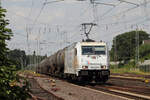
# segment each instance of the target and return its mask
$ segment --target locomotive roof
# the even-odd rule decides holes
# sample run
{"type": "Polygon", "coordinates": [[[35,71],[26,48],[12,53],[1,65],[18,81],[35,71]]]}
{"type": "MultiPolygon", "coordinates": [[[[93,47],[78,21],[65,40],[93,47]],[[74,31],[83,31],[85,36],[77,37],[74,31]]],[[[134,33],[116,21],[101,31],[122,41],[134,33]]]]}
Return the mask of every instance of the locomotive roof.
{"type": "Polygon", "coordinates": [[[104,42],[80,42],[82,46],[83,45],[106,45],[106,43],[104,42]]]}

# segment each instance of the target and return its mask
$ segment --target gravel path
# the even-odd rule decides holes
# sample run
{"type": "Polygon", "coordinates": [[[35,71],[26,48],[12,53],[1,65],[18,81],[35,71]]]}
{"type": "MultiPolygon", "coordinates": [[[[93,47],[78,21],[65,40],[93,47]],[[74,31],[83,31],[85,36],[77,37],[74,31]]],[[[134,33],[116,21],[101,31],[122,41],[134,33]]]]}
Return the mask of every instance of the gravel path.
{"type": "Polygon", "coordinates": [[[66,100],[127,100],[127,99],[122,97],[116,96],[109,94],[105,93],[90,89],[84,87],[78,86],[75,85],[61,80],[57,80],[57,78],[55,81],[49,78],[44,78],[38,77],[36,78],[35,78],[43,88],[51,92],[57,96],[65,99],[66,100]]]}
{"type": "Polygon", "coordinates": [[[33,95],[40,98],[44,100],[61,100],[63,99],[59,99],[54,96],[46,91],[42,89],[36,81],[35,79],[29,79],[30,84],[31,86],[30,87],[32,95],[33,95]]]}

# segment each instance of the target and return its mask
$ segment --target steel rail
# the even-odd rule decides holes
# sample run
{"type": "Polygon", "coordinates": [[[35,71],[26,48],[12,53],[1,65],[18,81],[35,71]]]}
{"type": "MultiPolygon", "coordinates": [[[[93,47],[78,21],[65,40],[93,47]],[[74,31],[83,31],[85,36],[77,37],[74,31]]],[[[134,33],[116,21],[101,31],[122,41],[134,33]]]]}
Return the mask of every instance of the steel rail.
{"type": "Polygon", "coordinates": [[[110,88],[97,86],[96,87],[90,86],[89,85],[87,86],[86,87],[100,91],[105,92],[111,93],[112,94],[121,96],[126,97],[130,99],[143,100],[150,100],[150,96],[143,95],[135,93],[124,91],[112,88],[108,87],[110,88]]]}

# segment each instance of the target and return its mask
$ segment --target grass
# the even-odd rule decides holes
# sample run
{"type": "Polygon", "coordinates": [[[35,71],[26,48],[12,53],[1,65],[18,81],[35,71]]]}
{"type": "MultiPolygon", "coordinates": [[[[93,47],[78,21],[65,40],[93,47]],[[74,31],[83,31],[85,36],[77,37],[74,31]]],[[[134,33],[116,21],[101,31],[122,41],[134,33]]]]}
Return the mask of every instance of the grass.
{"type": "Polygon", "coordinates": [[[123,74],[127,74],[127,73],[131,74],[144,75],[150,75],[150,73],[146,72],[143,72],[141,71],[137,68],[112,68],[114,69],[110,69],[111,73],[116,73],[123,74]]]}
{"type": "Polygon", "coordinates": [[[110,69],[111,73],[116,73],[123,74],[127,74],[125,73],[131,74],[144,75],[150,75],[150,72],[144,72],[140,70],[139,71],[139,67],[138,69],[133,61],[131,62],[130,62],[127,64],[119,64],[118,66],[112,65],[111,64],[110,69]]]}
{"type": "Polygon", "coordinates": [[[146,54],[148,55],[144,56],[144,59],[150,59],[150,54],[146,54]]]}
{"type": "Polygon", "coordinates": [[[35,76],[39,76],[41,75],[31,70],[21,70],[17,72],[19,73],[18,74],[28,75],[35,76]]]}

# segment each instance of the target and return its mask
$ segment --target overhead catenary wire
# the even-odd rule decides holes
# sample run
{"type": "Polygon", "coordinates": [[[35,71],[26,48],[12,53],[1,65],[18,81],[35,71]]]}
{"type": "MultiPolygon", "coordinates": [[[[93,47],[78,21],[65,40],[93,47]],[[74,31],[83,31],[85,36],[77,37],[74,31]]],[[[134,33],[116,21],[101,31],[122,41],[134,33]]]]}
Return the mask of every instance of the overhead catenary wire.
{"type": "Polygon", "coordinates": [[[137,17],[139,18],[132,19],[125,21],[116,22],[108,23],[105,24],[101,23],[100,26],[112,26],[118,24],[119,25],[120,24],[124,24],[131,23],[144,18],[143,16],[141,17],[137,17]]]}
{"type": "Polygon", "coordinates": [[[52,1],[48,2],[46,1],[43,3],[44,5],[52,3],[60,2],[61,1],[65,1],[63,0],[58,0],[56,1],[52,1]]]}
{"type": "MultiPolygon", "coordinates": [[[[145,11],[143,11],[145,18],[149,18],[149,15],[147,7],[147,0],[144,0],[143,3],[144,3],[143,8],[144,6],[143,10],[145,11]]],[[[142,8],[142,7],[141,6],[141,8],[142,8]]]]}
{"type": "MultiPolygon", "coordinates": [[[[107,17],[106,15],[108,15],[111,12],[112,9],[115,8],[116,6],[115,7],[112,6],[114,8],[110,9],[110,11],[108,11],[108,13],[106,12],[106,15],[102,16],[105,17],[105,16],[107,17]]],[[[113,25],[110,24],[113,24],[113,23],[109,23],[108,24],[106,23],[105,25],[110,25],[113,26],[113,25]]],[[[116,25],[118,25],[124,22],[124,21],[121,20],[121,22],[118,22],[119,24],[116,25]]],[[[73,38],[76,38],[75,35],[78,35],[75,33],[75,35],[73,36],[73,38]]],[[[126,21],[127,24],[128,22],[130,23],[130,21],[126,21]]],[[[125,13],[128,13],[128,12],[125,12],[125,13]]],[[[118,14],[115,14],[115,15],[118,15],[118,14]]],[[[43,23],[44,25],[45,23],[43,23]]],[[[103,18],[106,19],[106,18],[103,18]]],[[[121,26],[118,26],[121,27],[121,26]]],[[[135,19],[134,20],[135,21],[135,19]]],[[[38,20],[37,21],[38,22],[38,20]]],[[[115,24],[115,22],[114,23],[115,24]]],[[[127,0],[126,0],[127,1],[127,0]]],[[[139,5],[140,5],[140,4],[139,5]]],[[[136,6],[136,5],[135,5],[136,6]]],[[[104,14],[105,14],[105,13],[104,14]]],[[[123,14],[123,13],[122,14],[123,14]]],[[[109,16],[108,17],[109,17],[109,16]]],[[[38,19],[39,19],[39,18],[38,19]]],[[[30,20],[30,19],[29,20],[30,20]]],[[[32,20],[33,21],[33,20],[32,20]]],[[[139,20],[138,21],[139,21],[139,20]]],[[[143,23],[144,23],[144,22],[143,23]]],[[[119,28],[120,29],[120,28],[119,28]]],[[[117,30],[118,30],[118,29],[117,30]]],[[[75,30],[76,31],[76,30],[75,30]]],[[[72,34],[71,35],[72,35],[72,34]]]]}
{"type": "MultiPolygon", "coordinates": [[[[133,30],[133,26],[135,26],[135,29],[136,29],[136,25],[139,25],[145,22],[145,21],[148,21],[148,19],[144,19],[143,21],[140,21],[140,22],[133,24],[127,27],[127,29],[122,28],[122,29],[116,31],[113,31],[111,33],[117,33],[117,34],[110,34],[110,35],[106,34],[104,35],[104,40],[105,38],[108,38],[115,35],[117,35],[119,32],[120,34],[128,30],[127,29],[130,29],[133,30]],[[121,32],[121,33],[120,32],[121,32]],[[106,37],[107,36],[107,37],[106,37]]],[[[150,19],[149,19],[150,20],[150,19]]]]}
{"type": "Polygon", "coordinates": [[[42,3],[42,6],[40,10],[38,15],[36,17],[33,23],[33,25],[35,25],[42,12],[44,8],[47,4],[52,3],[63,1],[65,0],[61,0],[55,1],[47,2],[47,0],[44,1],[46,2],[42,3]]]}
{"type": "MultiPolygon", "coordinates": [[[[135,6],[131,8],[129,8],[114,15],[107,17],[102,18],[101,20],[105,20],[109,18],[112,18],[117,16],[131,11],[144,5],[145,5],[145,3],[141,3],[141,4],[138,5],[140,6],[135,6]]],[[[149,5],[150,1],[147,1],[147,5],[148,3],[149,5]]]]}
{"type": "MultiPolygon", "coordinates": [[[[40,10],[33,23],[33,27],[31,28],[34,28],[34,26],[38,20],[38,19],[40,16],[46,4],[44,3],[43,2],[41,9],[40,10]]],[[[44,1],[47,2],[47,0],[44,1]]]]}
{"type": "Polygon", "coordinates": [[[123,2],[120,2],[117,4],[112,8],[111,8],[102,14],[100,17],[101,19],[103,17],[112,11],[123,2]]]}
{"type": "Polygon", "coordinates": [[[140,5],[132,2],[131,2],[124,0],[119,0],[117,1],[124,2],[130,4],[137,6],[138,6],[140,5]]]}
{"type": "MultiPolygon", "coordinates": [[[[115,35],[113,33],[120,33],[121,32],[122,33],[130,29],[131,29],[131,32],[133,30],[133,26],[139,25],[143,24],[143,23],[148,21],[149,20],[150,20],[150,19],[144,19],[144,20],[138,22],[130,25],[128,25],[126,29],[122,28],[122,29],[116,31],[112,31],[110,35],[106,34],[102,37],[105,37],[102,39],[108,38],[115,35]]],[[[118,26],[118,28],[119,28],[119,27],[118,26]]],[[[136,28],[136,27],[135,26],[135,28],[136,28]]],[[[117,35],[118,34],[116,34],[116,35],[117,35]]]]}
{"type": "Polygon", "coordinates": [[[34,0],[32,0],[31,3],[30,10],[28,16],[28,18],[31,17],[33,9],[34,4],[34,0]]]}
{"type": "Polygon", "coordinates": [[[112,6],[115,7],[115,5],[113,4],[106,3],[98,2],[94,3],[96,4],[100,4],[108,6],[112,6]]]}
{"type": "MultiPolygon", "coordinates": [[[[24,16],[23,15],[23,17],[24,17],[24,16]]],[[[28,19],[28,18],[27,17],[27,19],[28,19]]],[[[43,24],[44,24],[44,23],[43,22],[43,24]]]]}

